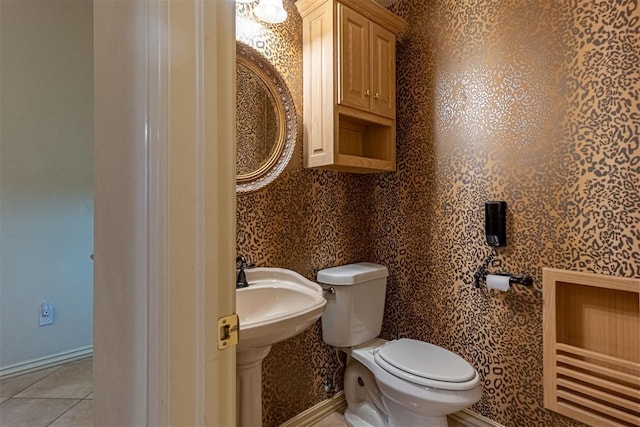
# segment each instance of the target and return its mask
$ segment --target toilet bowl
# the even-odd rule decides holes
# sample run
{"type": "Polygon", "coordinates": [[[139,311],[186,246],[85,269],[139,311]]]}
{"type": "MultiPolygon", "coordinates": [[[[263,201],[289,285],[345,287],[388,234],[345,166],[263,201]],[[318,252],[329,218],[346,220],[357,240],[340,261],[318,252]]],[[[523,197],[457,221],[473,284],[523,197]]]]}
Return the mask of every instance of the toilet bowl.
{"type": "Polygon", "coordinates": [[[354,427],[385,426],[414,426],[447,427],[446,416],[470,406],[481,398],[482,390],[480,379],[476,371],[461,358],[453,353],[433,345],[419,341],[406,339],[388,342],[380,339],[376,339],[363,345],[347,350],[351,357],[345,373],[345,393],[348,406],[345,416],[347,424],[354,427]],[[399,360],[391,360],[396,366],[384,361],[385,350],[399,360]],[[410,362],[418,362],[417,366],[398,368],[407,358],[410,362]],[[394,369],[393,373],[387,370],[390,366],[394,369]],[[436,379],[427,376],[435,376],[440,378],[436,379]],[[412,351],[403,354],[407,349],[412,351]]]}
{"type": "Polygon", "coordinates": [[[326,308],[322,318],[323,339],[327,344],[340,348],[349,355],[345,376],[345,395],[347,402],[345,421],[351,427],[423,427],[447,427],[446,416],[470,406],[481,398],[482,390],[479,375],[471,365],[458,355],[440,347],[422,341],[407,339],[388,341],[377,338],[381,330],[387,274],[386,267],[370,263],[358,263],[318,271],[317,281],[328,291],[326,308]]]}

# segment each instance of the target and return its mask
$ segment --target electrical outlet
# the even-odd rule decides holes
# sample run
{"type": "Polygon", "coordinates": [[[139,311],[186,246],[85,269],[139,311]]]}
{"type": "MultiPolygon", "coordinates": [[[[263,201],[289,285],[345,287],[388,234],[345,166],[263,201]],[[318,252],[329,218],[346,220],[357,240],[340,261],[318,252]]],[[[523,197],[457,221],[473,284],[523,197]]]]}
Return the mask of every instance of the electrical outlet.
{"type": "Polygon", "coordinates": [[[39,326],[49,325],[54,323],[54,308],[53,304],[47,302],[43,302],[40,306],[39,313],[39,326]]]}

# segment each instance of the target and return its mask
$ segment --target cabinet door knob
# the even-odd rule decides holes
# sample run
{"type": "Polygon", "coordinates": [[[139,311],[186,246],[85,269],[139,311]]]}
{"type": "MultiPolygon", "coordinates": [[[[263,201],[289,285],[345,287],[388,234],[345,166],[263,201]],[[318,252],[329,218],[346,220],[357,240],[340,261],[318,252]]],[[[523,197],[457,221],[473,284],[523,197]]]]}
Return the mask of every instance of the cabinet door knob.
{"type": "Polygon", "coordinates": [[[379,99],[380,96],[378,92],[377,91],[374,95],[375,100],[376,99],[379,99]]]}
{"type": "Polygon", "coordinates": [[[371,90],[367,89],[364,94],[366,96],[370,96],[370,91],[371,90]]]}

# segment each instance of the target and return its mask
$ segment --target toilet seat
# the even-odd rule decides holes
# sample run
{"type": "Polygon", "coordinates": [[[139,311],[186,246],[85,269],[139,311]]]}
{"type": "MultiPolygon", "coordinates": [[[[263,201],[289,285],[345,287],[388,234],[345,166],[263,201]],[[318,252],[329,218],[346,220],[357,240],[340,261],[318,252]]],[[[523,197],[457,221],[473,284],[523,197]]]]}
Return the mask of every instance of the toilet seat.
{"type": "Polygon", "coordinates": [[[477,386],[480,381],[479,375],[471,365],[458,355],[440,347],[425,342],[409,339],[392,341],[378,348],[374,353],[375,363],[386,371],[395,376],[410,382],[432,388],[447,390],[469,390],[477,386]]]}

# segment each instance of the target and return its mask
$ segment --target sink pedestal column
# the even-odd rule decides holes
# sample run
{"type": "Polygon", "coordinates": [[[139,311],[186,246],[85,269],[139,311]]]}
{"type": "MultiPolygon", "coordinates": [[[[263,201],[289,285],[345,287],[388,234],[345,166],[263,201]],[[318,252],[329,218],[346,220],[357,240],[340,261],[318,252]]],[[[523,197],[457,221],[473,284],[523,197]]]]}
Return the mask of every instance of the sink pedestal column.
{"type": "Polygon", "coordinates": [[[253,427],[262,426],[262,362],[271,350],[271,346],[265,346],[263,347],[253,348],[238,350],[236,359],[237,363],[237,373],[238,405],[239,411],[238,418],[240,427],[253,427]]]}

